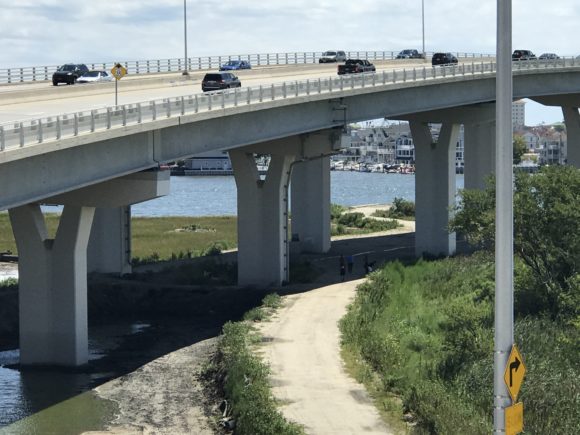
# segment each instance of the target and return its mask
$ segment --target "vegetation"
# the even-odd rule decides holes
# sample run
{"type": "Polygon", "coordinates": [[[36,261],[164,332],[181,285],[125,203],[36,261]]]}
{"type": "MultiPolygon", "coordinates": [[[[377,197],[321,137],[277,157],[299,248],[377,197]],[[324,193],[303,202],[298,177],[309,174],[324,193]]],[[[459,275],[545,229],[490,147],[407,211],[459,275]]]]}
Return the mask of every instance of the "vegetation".
{"type": "MultiPolygon", "coordinates": [[[[485,249],[472,256],[428,262],[422,260],[407,267],[400,263],[392,263],[371,275],[370,280],[360,287],[355,301],[341,324],[344,352],[356,377],[366,384],[382,411],[397,409],[410,414],[416,425],[408,430],[421,434],[490,433],[492,428],[493,368],[494,238],[494,190],[491,184],[484,192],[464,191],[451,229],[463,233],[470,242],[485,249]]],[[[517,173],[514,197],[515,237],[515,340],[525,359],[527,372],[520,396],[525,405],[525,432],[559,434],[580,433],[580,281],[578,270],[580,255],[580,207],[580,170],[564,167],[552,167],[532,176],[517,173]]]]}
{"type": "MultiPolygon", "coordinates": [[[[235,216],[225,216],[221,217],[172,217],[150,218],[132,217],[132,247],[134,264],[138,264],[162,260],[196,257],[202,255],[215,254],[227,249],[231,249],[237,247],[237,220],[235,216]]],[[[8,251],[17,252],[9,219],[7,213],[0,213],[0,251],[8,251]]],[[[51,213],[45,216],[48,231],[51,238],[55,235],[59,220],[59,215],[51,213]]]]}
{"type": "Polygon", "coordinates": [[[372,216],[387,218],[409,220],[414,220],[415,216],[415,206],[414,202],[406,200],[402,198],[395,198],[392,205],[389,209],[385,210],[375,210],[372,216]]]}
{"type": "Polygon", "coordinates": [[[517,165],[521,162],[522,156],[526,153],[527,149],[526,144],[524,137],[520,135],[516,135],[513,139],[513,163],[517,165]]]}
{"type": "MultiPolygon", "coordinates": [[[[277,403],[271,393],[269,381],[269,367],[262,362],[252,351],[252,347],[260,342],[260,337],[254,332],[250,323],[246,322],[228,322],[223,329],[213,370],[216,372],[209,375],[222,380],[225,395],[232,409],[232,415],[235,420],[235,430],[238,435],[268,435],[272,434],[289,435],[300,435],[304,433],[301,427],[293,423],[287,422],[277,408],[277,403]]],[[[278,295],[267,295],[260,310],[271,309],[280,305],[280,299],[278,295]]],[[[246,314],[253,321],[260,321],[254,315],[246,314]]]]}
{"type": "Polygon", "coordinates": [[[401,226],[394,220],[383,221],[364,217],[363,213],[358,212],[352,213],[353,212],[345,213],[343,211],[339,214],[334,213],[338,210],[333,211],[330,216],[334,216],[332,222],[332,235],[353,234],[361,234],[374,232],[387,231],[401,226]]]}

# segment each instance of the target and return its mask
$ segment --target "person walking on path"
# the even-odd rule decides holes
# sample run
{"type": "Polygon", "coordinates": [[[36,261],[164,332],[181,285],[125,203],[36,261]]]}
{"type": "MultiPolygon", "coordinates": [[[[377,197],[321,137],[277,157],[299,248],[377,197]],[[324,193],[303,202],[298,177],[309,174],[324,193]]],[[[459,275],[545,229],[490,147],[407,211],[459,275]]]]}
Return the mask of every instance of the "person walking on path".
{"type": "Polygon", "coordinates": [[[346,257],[347,269],[349,274],[352,274],[354,265],[354,258],[352,254],[351,254],[346,257]]]}
{"type": "Polygon", "coordinates": [[[346,266],[344,257],[341,253],[340,257],[339,262],[340,271],[341,281],[345,281],[346,266]]]}

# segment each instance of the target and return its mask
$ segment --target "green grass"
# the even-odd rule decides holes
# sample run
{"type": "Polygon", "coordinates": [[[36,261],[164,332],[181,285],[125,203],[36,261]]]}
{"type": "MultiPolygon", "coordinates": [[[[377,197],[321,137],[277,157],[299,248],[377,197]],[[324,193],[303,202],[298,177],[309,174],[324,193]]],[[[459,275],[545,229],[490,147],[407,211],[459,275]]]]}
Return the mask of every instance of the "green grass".
{"type": "MultiPolygon", "coordinates": [[[[222,381],[225,395],[232,408],[232,415],[235,420],[236,434],[243,435],[303,435],[304,431],[299,425],[287,421],[277,408],[278,404],[272,394],[269,380],[270,368],[254,353],[253,348],[261,341],[261,337],[255,332],[248,321],[234,322],[229,322],[224,326],[214,364],[207,367],[211,371],[207,375],[222,381]]],[[[253,309],[243,317],[253,321],[259,321],[269,317],[266,313],[281,305],[281,299],[277,294],[265,296],[263,306],[253,309]]]]}
{"type": "MultiPolygon", "coordinates": [[[[219,217],[176,217],[146,218],[136,217],[132,218],[132,255],[138,261],[143,259],[160,260],[215,253],[227,249],[231,249],[237,247],[237,218],[233,216],[221,216],[219,217]]],[[[0,213],[0,251],[10,251],[17,255],[17,250],[10,223],[7,213],[0,213]]],[[[55,214],[45,214],[47,226],[50,237],[54,237],[58,225],[59,215],[55,214]]]]}
{"type": "MultiPolygon", "coordinates": [[[[351,372],[366,385],[380,410],[391,421],[400,421],[403,412],[410,411],[417,425],[410,431],[422,434],[489,434],[492,428],[493,372],[493,316],[494,270],[491,256],[479,255],[431,262],[422,261],[406,267],[399,263],[392,263],[371,275],[368,282],[359,287],[355,301],[341,322],[343,338],[343,354],[347,355],[351,372]],[[401,400],[398,411],[396,397],[401,400]]],[[[518,317],[515,326],[515,339],[524,357],[528,370],[522,389],[521,398],[526,409],[525,422],[527,433],[567,434],[580,432],[580,344],[579,328],[540,317],[518,317]]]]}

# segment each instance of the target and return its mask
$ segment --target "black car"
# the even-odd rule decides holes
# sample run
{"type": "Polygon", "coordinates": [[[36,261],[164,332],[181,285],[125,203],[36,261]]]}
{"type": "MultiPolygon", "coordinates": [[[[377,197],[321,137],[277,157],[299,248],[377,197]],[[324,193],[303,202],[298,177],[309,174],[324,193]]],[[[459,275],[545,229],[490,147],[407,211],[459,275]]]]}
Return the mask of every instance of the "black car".
{"type": "Polygon", "coordinates": [[[535,55],[532,51],[528,50],[514,50],[513,54],[512,55],[512,61],[519,61],[536,59],[535,55]]]}
{"type": "Polygon", "coordinates": [[[458,59],[451,53],[435,53],[432,57],[432,66],[441,65],[457,64],[458,63],[458,59]]]}
{"type": "Polygon", "coordinates": [[[204,77],[202,81],[202,91],[204,92],[225,89],[239,87],[241,87],[241,83],[238,77],[231,73],[227,72],[217,72],[215,73],[207,73],[204,77]]]}
{"type": "Polygon", "coordinates": [[[53,73],[52,80],[53,85],[56,86],[60,83],[74,84],[78,78],[89,71],[88,67],[83,64],[66,64],[59,67],[56,72],[53,73]]]}
{"type": "Polygon", "coordinates": [[[407,49],[400,51],[396,57],[396,59],[423,59],[424,57],[422,53],[415,49],[407,49]]]}

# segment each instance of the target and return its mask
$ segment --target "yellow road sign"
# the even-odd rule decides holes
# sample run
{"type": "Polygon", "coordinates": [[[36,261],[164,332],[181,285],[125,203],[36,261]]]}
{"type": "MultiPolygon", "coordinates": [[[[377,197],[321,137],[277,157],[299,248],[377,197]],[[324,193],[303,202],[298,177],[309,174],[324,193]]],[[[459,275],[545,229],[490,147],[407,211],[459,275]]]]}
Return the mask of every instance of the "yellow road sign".
{"type": "Polygon", "coordinates": [[[519,402],[509,407],[505,408],[505,431],[506,435],[515,435],[523,431],[523,403],[519,402]]]}
{"type": "Polygon", "coordinates": [[[127,74],[127,70],[119,63],[117,63],[111,70],[112,75],[118,80],[122,79],[121,78],[127,74]]]}
{"type": "Polygon", "coordinates": [[[513,401],[515,402],[520,390],[526,370],[522,357],[515,345],[513,344],[504,373],[504,380],[513,401]]]}

